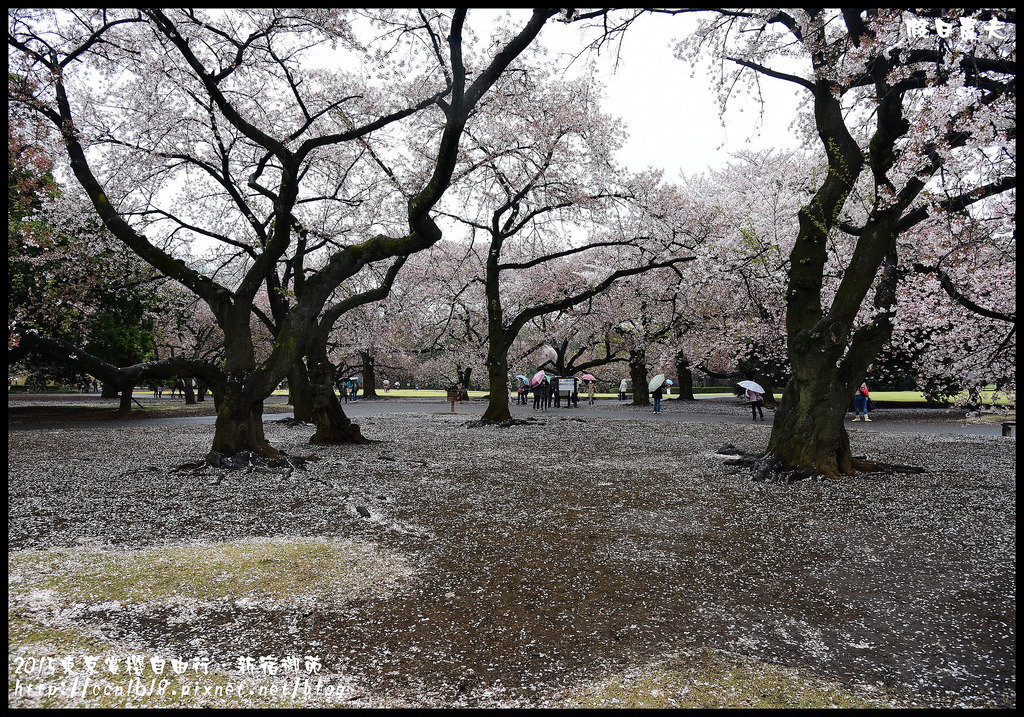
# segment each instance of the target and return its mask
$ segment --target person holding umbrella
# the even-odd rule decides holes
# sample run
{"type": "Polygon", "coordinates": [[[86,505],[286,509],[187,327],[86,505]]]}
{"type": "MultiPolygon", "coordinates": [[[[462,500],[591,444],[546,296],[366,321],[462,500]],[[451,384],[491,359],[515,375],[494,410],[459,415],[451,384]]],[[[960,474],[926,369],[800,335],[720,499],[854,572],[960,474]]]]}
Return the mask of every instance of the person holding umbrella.
{"type": "Polygon", "coordinates": [[[527,397],[529,393],[529,379],[525,376],[520,374],[515,377],[519,382],[517,394],[518,394],[518,405],[527,405],[528,402],[527,397]]]}
{"type": "Polygon", "coordinates": [[[546,376],[543,370],[539,370],[530,381],[530,386],[533,391],[534,397],[534,403],[533,408],[535,411],[547,408],[546,402],[548,398],[547,393],[547,383],[545,380],[546,376]]]}
{"type": "Polygon", "coordinates": [[[760,385],[753,381],[748,380],[746,381],[741,381],[738,385],[745,389],[746,400],[750,404],[752,413],[752,421],[756,421],[759,414],[761,420],[764,421],[763,408],[763,396],[764,390],[760,385]]]}
{"type": "Polygon", "coordinates": [[[653,413],[661,413],[661,400],[664,392],[663,387],[666,381],[664,374],[658,374],[649,382],[649,390],[651,393],[654,402],[653,413]]]}

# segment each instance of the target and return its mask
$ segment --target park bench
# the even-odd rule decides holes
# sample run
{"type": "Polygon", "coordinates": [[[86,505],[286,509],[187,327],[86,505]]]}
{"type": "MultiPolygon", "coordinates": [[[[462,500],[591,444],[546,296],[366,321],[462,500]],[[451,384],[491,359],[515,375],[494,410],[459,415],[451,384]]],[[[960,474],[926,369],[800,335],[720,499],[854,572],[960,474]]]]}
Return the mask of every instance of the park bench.
{"type": "Polygon", "coordinates": [[[1001,424],[1002,432],[1002,436],[1006,437],[1015,435],[1015,421],[1002,421],[1001,424]]]}

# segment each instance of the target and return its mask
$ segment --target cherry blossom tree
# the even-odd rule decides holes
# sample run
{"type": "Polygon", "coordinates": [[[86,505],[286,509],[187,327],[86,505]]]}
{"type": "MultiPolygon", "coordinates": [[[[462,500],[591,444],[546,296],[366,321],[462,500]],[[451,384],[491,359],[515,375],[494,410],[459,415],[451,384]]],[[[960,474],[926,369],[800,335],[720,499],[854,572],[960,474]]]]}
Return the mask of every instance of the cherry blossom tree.
{"type": "Polygon", "coordinates": [[[913,246],[908,248],[901,266],[906,277],[901,288],[891,349],[912,357],[912,374],[918,387],[931,399],[943,399],[963,393],[963,400],[977,405],[982,388],[993,385],[999,393],[1015,392],[1015,266],[1016,254],[1014,221],[1015,209],[1009,196],[1004,195],[989,203],[987,214],[967,217],[953,213],[936,214],[913,229],[913,246]]]}
{"type": "Polygon", "coordinates": [[[681,45],[679,56],[694,64],[708,53],[719,62],[723,103],[739,84],[781,80],[805,91],[806,131],[826,155],[828,169],[799,213],[799,226],[790,255],[786,299],[787,348],[792,377],[786,386],[766,453],[755,471],[756,478],[846,475],[871,465],[854,460],[843,422],[850,396],[892,334],[900,280],[901,238],[934,214],[984,212],[992,197],[1015,189],[1015,14],[984,10],[952,11],[796,9],[719,12],[705,19],[697,33],[681,45]],[[834,282],[826,274],[830,242],[841,232],[851,237],[852,251],[844,257],[834,282]]]}
{"type": "MultiPolygon", "coordinates": [[[[9,100],[59,129],[67,165],[109,231],[162,274],[172,278],[208,303],[225,337],[224,363],[191,362],[186,368],[209,384],[219,404],[212,450],[226,455],[245,450],[269,456],[278,453],[263,436],[262,403],[309,348],[318,316],[337,286],[369,264],[427,249],[442,235],[430,213],[449,186],[463,131],[477,103],[557,11],[537,9],[522,25],[486,49],[468,48],[463,35],[467,10],[298,11],[267,9],[209,12],[152,10],[10,10],[9,15],[9,59],[18,76],[9,83],[9,100]],[[355,236],[311,269],[278,325],[271,354],[258,362],[250,322],[256,296],[270,284],[268,295],[274,297],[273,272],[283,258],[305,250],[298,238],[312,227],[325,234],[343,235],[346,206],[376,164],[364,148],[371,139],[400,146],[405,121],[422,114],[431,118],[435,132],[430,155],[411,158],[410,172],[422,180],[405,207],[405,227],[398,233],[355,236]],[[212,242],[233,254],[235,283],[221,283],[213,273],[191,267],[174,254],[175,243],[212,242]],[[339,167],[356,167],[353,187],[339,167]]],[[[163,369],[148,364],[137,371],[152,376],[163,369]]]]}
{"type": "Polygon", "coordinates": [[[524,63],[515,74],[508,75],[498,91],[480,109],[491,121],[475,126],[467,143],[468,171],[448,199],[461,209],[448,215],[466,226],[480,247],[471,254],[480,259],[486,321],[489,401],[482,420],[498,423],[510,422],[508,351],[524,326],[541,316],[569,309],[601,293],[619,279],[692,259],[687,253],[696,242],[689,232],[676,195],[651,174],[628,178],[616,165],[612,155],[622,140],[618,123],[600,111],[598,88],[589,80],[553,80],[545,72],[524,63]]]}

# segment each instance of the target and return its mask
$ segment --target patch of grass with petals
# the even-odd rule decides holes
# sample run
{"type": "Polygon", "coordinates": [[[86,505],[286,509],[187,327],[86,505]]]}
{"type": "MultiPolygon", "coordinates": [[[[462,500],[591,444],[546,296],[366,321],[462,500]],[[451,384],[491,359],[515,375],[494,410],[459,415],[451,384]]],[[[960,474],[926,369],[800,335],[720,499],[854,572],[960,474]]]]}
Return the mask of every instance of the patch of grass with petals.
{"type": "Polygon", "coordinates": [[[705,649],[694,654],[678,654],[663,662],[629,674],[617,676],[597,686],[585,690],[585,696],[569,700],[572,707],[587,708],[868,708],[894,707],[893,701],[883,694],[869,695],[870,687],[858,689],[812,677],[797,670],[761,662],[718,650],[705,649]]]}
{"type": "Polygon", "coordinates": [[[334,541],[306,538],[247,539],[221,543],[181,544],[129,550],[107,550],[99,548],[53,549],[10,553],[9,575],[30,582],[37,589],[54,591],[60,602],[97,604],[107,602],[139,603],[189,600],[248,599],[275,604],[314,601],[340,603],[368,593],[383,591],[397,577],[412,573],[401,559],[354,541],[334,541]]]}

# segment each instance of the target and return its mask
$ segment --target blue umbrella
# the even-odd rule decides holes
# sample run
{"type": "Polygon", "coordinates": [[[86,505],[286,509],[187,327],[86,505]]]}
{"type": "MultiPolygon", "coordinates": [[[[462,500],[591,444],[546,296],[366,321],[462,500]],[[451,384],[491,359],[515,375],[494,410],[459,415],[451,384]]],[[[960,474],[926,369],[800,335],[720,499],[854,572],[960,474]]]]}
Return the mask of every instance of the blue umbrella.
{"type": "Polygon", "coordinates": [[[524,382],[529,383],[529,378],[523,375],[517,375],[516,378],[521,380],[524,382]]]}

